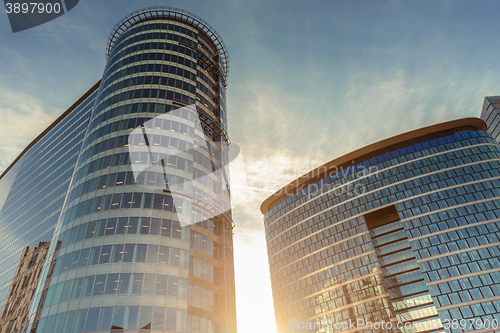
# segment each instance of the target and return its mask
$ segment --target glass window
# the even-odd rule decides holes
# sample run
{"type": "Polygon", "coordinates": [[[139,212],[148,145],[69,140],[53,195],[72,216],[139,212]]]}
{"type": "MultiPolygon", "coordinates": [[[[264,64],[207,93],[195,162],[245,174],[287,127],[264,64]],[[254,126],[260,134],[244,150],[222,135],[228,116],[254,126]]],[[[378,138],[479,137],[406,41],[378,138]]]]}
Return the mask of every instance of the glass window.
{"type": "Polygon", "coordinates": [[[137,329],[138,327],[138,323],[139,311],[140,307],[138,306],[128,306],[127,317],[127,324],[126,329],[137,329]]]}
{"type": "Polygon", "coordinates": [[[54,289],[54,293],[52,299],[51,304],[54,304],[59,303],[62,292],[63,287],[64,283],[60,283],[56,285],[54,289]]]}
{"type": "Polygon", "coordinates": [[[71,330],[73,326],[74,319],[75,317],[76,311],[69,311],[71,312],[67,312],[65,318],[62,332],[71,332],[71,330]]]}
{"type": "Polygon", "coordinates": [[[145,262],[146,257],[147,245],[145,244],[137,244],[136,249],[135,262],[145,262]]]}
{"type": "Polygon", "coordinates": [[[156,275],[154,274],[145,274],[145,277],[143,291],[142,293],[145,294],[154,294],[155,288],[155,279],[156,275]]]}
{"type": "Polygon", "coordinates": [[[128,217],[120,217],[118,222],[117,231],[116,229],[116,234],[125,234],[127,233],[128,221],[128,217]]]}
{"type": "Polygon", "coordinates": [[[134,252],[135,244],[125,244],[124,249],[123,258],[123,262],[132,262],[134,257],[134,252]]]}
{"type": "Polygon", "coordinates": [[[142,289],[144,274],[142,273],[135,273],[134,272],[133,277],[132,294],[140,294],[142,293],[142,289]]]}
{"type": "Polygon", "coordinates": [[[73,280],[69,280],[64,283],[64,285],[61,296],[60,302],[63,302],[68,300],[70,296],[71,290],[73,284],[73,280]]]}
{"type": "Polygon", "coordinates": [[[116,244],[114,245],[113,246],[113,253],[111,262],[113,263],[117,263],[122,261],[123,254],[124,244],[116,244]]]}
{"type": "Polygon", "coordinates": [[[109,263],[112,245],[103,245],[102,248],[100,257],[99,264],[109,263]]]}
{"type": "Polygon", "coordinates": [[[78,267],[83,267],[87,265],[89,260],[90,248],[84,248],[86,249],[82,249],[81,252],[80,257],[78,263],[78,267]]]}
{"type": "MultiPolygon", "coordinates": [[[[130,217],[129,221],[128,230],[127,234],[137,234],[138,222],[139,218],[137,217],[130,217]]],[[[142,194],[140,193],[134,193],[134,201],[135,199],[136,194],[142,194]]],[[[140,206],[138,207],[131,207],[134,208],[140,208],[140,206]]],[[[140,199],[139,201],[139,206],[140,204],[140,199]]]]}
{"type": "Polygon", "coordinates": [[[166,308],[165,315],[165,330],[170,331],[175,331],[176,329],[176,316],[177,310],[175,309],[170,308],[166,308]]]}
{"type": "MultiPolygon", "coordinates": [[[[43,333],[52,333],[52,327],[54,322],[55,316],[50,316],[46,318],[45,326],[43,330],[43,333]]],[[[40,329],[43,328],[43,325],[40,325],[40,329]]]]}
{"type": "Polygon", "coordinates": [[[70,298],[71,299],[79,298],[81,294],[82,290],[82,287],[84,278],[82,277],[80,278],[75,279],[73,284],[71,293],[70,298]]]}
{"type": "Polygon", "coordinates": [[[151,329],[152,323],[151,319],[152,315],[152,307],[148,306],[142,306],[140,310],[140,314],[139,325],[138,324],[139,329],[151,329]]]}
{"type": "Polygon", "coordinates": [[[158,245],[153,245],[149,244],[148,246],[147,257],[147,262],[152,263],[157,263],[158,261],[158,245]]]}
{"type": "Polygon", "coordinates": [[[102,219],[97,222],[97,224],[95,236],[98,237],[103,236],[105,231],[106,221],[106,219],[102,219]]]}
{"type": "Polygon", "coordinates": [[[109,274],[107,278],[105,294],[116,294],[118,287],[119,278],[118,280],[119,273],[112,273],[114,274],[109,274]]]}
{"type": "Polygon", "coordinates": [[[73,252],[71,258],[70,263],[69,270],[74,269],[78,267],[79,258],[80,254],[80,250],[73,252]]]}
{"type": "Polygon", "coordinates": [[[98,325],[97,327],[100,311],[101,309],[97,307],[98,308],[91,308],[89,309],[87,322],[85,328],[85,332],[89,332],[96,331],[98,327],[98,325]]]}
{"type": "Polygon", "coordinates": [[[94,287],[93,291],[92,296],[97,296],[102,295],[104,294],[104,290],[106,278],[106,275],[104,274],[100,274],[102,275],[97,275],[95,278],[94,287]]]}
{"type": "Polygon", "coordinates": [[[114,309],[111,329],[121,329],[125,328],[125,322],[126,306],[116,306],[114,309]]]}
{"type": "Polygon", "coordinates": [[[117,219],[115,218],[112,218],[108,219],[106,227],[105,235],[113,235],[115,234],[117,219]]]}
{"type": "Polygon", "coordinates": [[[56,315],[53,327],[51,333],[60,333],[63,325],[64,319],[66,313],[61,313],[56,315]]]}
{"type": "Polygon", "coordinates": [[[140,233],[143,234],[149,234],[149,230],[150,220],[149,218],[143,218],[145,217],[141,218],[141,229],[140,233]]]}
{"type": "Polygon", "coordinates": [[[86,297],[91,296],[94,282],[95,276],[87,276],[84,281],[82,289],[82,297],[86,297]]]}
{"type": "Polygon", "coordinates": [[[178,277],[174,276],[169,276],[168,279],[168,284],[167,295],[177,297],[178,295],[178,277]]]}
{"type": "Polygon", "coordinates": [[[84,332],[84,329],[87,315],[88,309],[82,309],[77,312],[74,326],[73,333],[79,333],[84,332]]]}
{"type": "Polygon", "coordinates": [[[176,330],[180,332],[186,332],[187,313],[185,310],[177,310],[176,330]]]}
{"type": "Polygon", "coordinates": [[[155,294],[160,295],[166,295],[167,285],[167,276],[165,275],[158,275],[157,278],[156,285],[156,289],[155,294]]]}
{"type": "Polygon", "coordinates": [[[130,280],[131,273],[121,273],[119,279],[118,294],[126,294],[129,292],[129,288],[130,280]]]}
{"type": "Polygon", "coordinates": [[[159,256],[158,263],[164,264],[168,264],[169,251],[169,247],[167,246],[160,246],[159,251],[159,256]]]}
{"type": "Polygon", "coordinates": [[[164,321],[164,315],[165,309],[160,307],[154,307],[153,310],[153,319],[151,329],[156,330],[163,330],[164,326],[163,327],[164,321]]]}
{"type": "Polygon", "coordinates": [[[106,331],[111,329],[111,322],[113,311],[113,307],[109,306],[107,307],[102,307],[100,314],[99,326],[98,330],[102,331],[106,331]]]}
{"type": "Polygon", "coordinates": [[[180,249],[178,248],[170,248],[170,265],[177,266],[179,266],[180,258],[180,249]]]}

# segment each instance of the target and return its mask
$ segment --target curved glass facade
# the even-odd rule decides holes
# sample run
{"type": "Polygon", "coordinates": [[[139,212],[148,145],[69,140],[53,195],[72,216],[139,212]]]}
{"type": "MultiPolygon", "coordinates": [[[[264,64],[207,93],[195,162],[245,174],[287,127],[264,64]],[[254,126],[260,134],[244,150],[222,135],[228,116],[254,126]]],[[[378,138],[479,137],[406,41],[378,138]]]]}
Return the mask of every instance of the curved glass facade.
{"type": "Polygon", "coordinates": [[[388,139],[330,162],[293,182],[264,202],[261,208],[265,216],[265,227],[275,311],[278,332],[388,332],[460,332],[474,330],[493,331],[500,320],[500,148],[486,129],[486,124],[478,119],[470,118],[433,126],[388,139]]]}
{"type": "MultiPolygon", "coordinates": [[[[73,160],[67,162],[68,173],[60,176],[65,182],[58,194],[57,209],[48,208],[53,216],[45,238],[38,239],[51,243],[30,308],[28,330],[36,333],[152,330],[174,332],[208,333],[213,332],[229,333],[236,332],[232,238],[232,223],[229,201],[229,176],[226,172],[228,139],[227,134],[225,95],[228,70],[228,61],[225,47],[215,31],[206,22],[193,15],[176,9],[156,7],[129,14],[115,27],[108,42],[107,65],[99,85],[95,87],[80,122],[78,142],[71,142],[73,160]],[[132,147],[142,145],[145,137],[149,138],[147,155],[133,152],[132,147]],[[134,129],[150,133],[140,138],[130,135],[134,129]],[[138,175],[132,165],[150,166],[138,175]],[[173,196],[174,190],[182,193],[181,198],[173,196]],[[181,221],[193,221],[187,225],[181,221]]],[[[5,293],[13,277],[5,273],[5,293]]],[[[14,255],[9,265],[20,261],[14,255]]],[[[20,179],[31,186],[31,179],[20,179]]],[[[42,188],[39,197],[46,194],[42,188]]]]}

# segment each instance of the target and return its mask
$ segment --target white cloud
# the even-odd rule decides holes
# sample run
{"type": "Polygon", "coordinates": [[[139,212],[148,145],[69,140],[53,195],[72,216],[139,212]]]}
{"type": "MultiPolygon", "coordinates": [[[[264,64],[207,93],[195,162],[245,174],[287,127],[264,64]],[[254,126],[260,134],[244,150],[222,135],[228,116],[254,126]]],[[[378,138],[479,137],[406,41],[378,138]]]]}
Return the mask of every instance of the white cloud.
{"type": "Polygon", "coordinates": [[[55,116],[48,115],[39,101],[22,92],[15,91],[0,84],[0,108],[1,124],[2,128],[0,132],[0,172],[3,172],[35,137],[39,135],[51,122],[55,116]]]}

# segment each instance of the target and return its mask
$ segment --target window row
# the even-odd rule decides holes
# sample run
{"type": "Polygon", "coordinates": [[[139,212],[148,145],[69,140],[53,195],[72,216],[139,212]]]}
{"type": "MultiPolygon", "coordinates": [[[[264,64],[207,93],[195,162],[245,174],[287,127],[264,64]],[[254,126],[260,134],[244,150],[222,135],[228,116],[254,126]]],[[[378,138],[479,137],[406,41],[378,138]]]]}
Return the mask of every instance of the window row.
{"type": "MultiPolygon", "coordinates": [[[[428,164],[432,168],[422,167],[413,169],[410,176],[413,177],[417,174],[436,172],[436,173],[421,177],[398,184],[391,188],[383,189],[374,193],[368,193],[366,200],[371,201],[375,198],[379,198],[393,194],[399,194],[408,196],[415,195],[437,188],[455,185],[467,181],[471,181],[484,178],[500,176],[498,170],[500,166],[499,161],[493,161],[489,162],[485,160],[483,163],[445,171],[439,172],[440,168],[435,164],[428,164]],[[488,174],[481,171],[489,171],[488,174]]],[[[326,200],[336,205],[354,196],[358,196],[367,192],[373,191],[377,188],[394,184],[407,178],[406,176],[400,179],[390,175],[397,169],[394,168],[376,173],[353,183],[341,187],[341,182],[329,185],[319,189],[319,193],[308,197],[309,202],[286,214],[296,214],[297,210],[305,209],[306,210],[318,205],[326,200]],[[329,192],[321,197],[320,194],[328,191],[329,192]]],[[[469,149],[449,153],[457,158],[450,160],[456,165],[462,165],[466,163],[461,157],[455,155],[462,155],[463,151],[470,150],[469,149]]],[[[275,229],[283,228],[285,223],[280,223],[269,226],[270,232],[275,232],[275,229]]],[[[351,208],[357,206],[346,202],[347,208],[351,208]]],[[[494,146],[483,146],[478,148],[490,149],[494,146]]],[[[413,207],[412,202],[408,202],[404,204],[410,206],[406,208],[413,207]]],[[[424,159],[422,164],[426,164],[430,159],[424,159]]],[[[497,151],[495,154],[500,155],[497,151]]],[[[490,159],[486,155],[485,158],[490,159]]]]}
{"type": "MultiPolygon", "coordinates": [[[[194,155],[194,161],[211,171],[215,170],[213,163],[209,158],[194,149],[194,144],[190,142],[172,136],[166,129],[163,135],[157,134],[152,134],[148,135],[148,141],[151,146],[165,152],[160,153],[153,151],[153,161],[160,165],[159,161],[164,158],[167,162],[166,156],[171,155],[166,153],[168,148],[178,150],[183,153],[194,155]]],[[[133,135],[127,136],[119,136],[110,138],[97,143],[87,149],[82,155],[82,161],[105,151],[123,147],[128,147],[131,145],[138,146],[144,143],[144,136],[133,135]]],[[[125,129],[129,129],[137,122],[139,127],[139,122],[144,120],[144,118],[130,118],[112,123],[113,127],[109,126],[112,132],[117,132],[125,129]]],[[[191,137],[195,137],[195,142],[203,142],[198,135],[190,133],[191,137]]],[[[134,158],[140,153],[135,152],[134,158]]],[[[197,145],[196,147],[204,148],[197,145]]]]}
{"type": "Polygon", "coordinates": [[[108,59],[108,67],[103,76],[108,77],[109,76],[118,69],[123,66],[121,59],[128,58],[130,54],[148,52],[151,50],[169,54],[174,54],[180,58],[189,58],[189,60],[198,58],[198,52],[192,49],[196,49],[196,43],[186,39],[177,35],[166,34],[167,40],[159,41],[144,41],[148,34],[135,36],[131,40],[130,38],[125,46],[120,49],[118,53],[113,53],[108,59]],[[182,45],[173,40],[182,38],[186,41],[185,45],[182,45]],[[193,48],[186,47],[186,45],[195,45],[193,48]],[[174,41],[174,43],[166,41],[169,39],[174,41]],[[139,40],[132,41],[137,38],[139,40]]]}
{"type": "Polygon", "coordinates": [[[105,98],[105,101],[98,107],[96,112],[99,112],[104,109],[119,102],[123,102],[134,99],[160,99],[179,102],[184,104],[189,105],[195,104],[195,99],[187,95],[182,93],[169,90],[154,88],[146,88],[144,89],[138,89],[126,91],[110,96],[107,96],[110,98],[105,98]]]}
{"type": "MultiPolygon", "coordinates": [[[[500,202],[497,200],[490,200],[466,206],[458,207],[435,213],[423,216],[416,217],[404,223],[409,230],[423,226],[435,224],[438,228],[438,230],[447,230],[459,226],[468,225],[467,221],[465,217],[468,213],[472,214],[483,213],[490,211],[494,211],[500,207],[500,202]]],[[[467,193],[464,187],[456,188],[434,193],[439,197],[436,201],[440,199],[452,198],[456,197],[458,193],[465,194],[473,194],[482,193],[494,186],[500,185],[500,183],[496,180],[473,184],[479,186],[478,191],[467,193]]]]}
{"type": "MultiPolygon", "coordinates": [[[[140,26],[140,25],[127,31],[121,35],[114,45],[113,52],[109,57],[110,61],[121,56],[121,52],[115,54],[116,50],[125,50],[128,46],[140,41],[147,40],[156,39],[171,40],[184,43],[190,45],[192,44],[191,40],[178,34],[181,33],[191,37],[195,41],[199,38],[196,32],[184,27],[179,26],[162,22],[148,25],[140,26]],[[169,30],[178,33],[165,33],[169,30]]],[[[172,46],[177,46],[179,43],[172,43],[172,46]]]]}
{"type": "Polygon", "coordinates": [[[269,251],[269,260],[271,272],[272,273],[306,255],[315,251],[310,245],[314,244],[314,249],[319,249],[329,247],[333,243],[340,242],[343,240],[361,233],[367,231],[367,228],[363,221],[359,218],[352,219],[338,224],[330,223],[330,220],[317,218],[315,217],[302,224],[298,224],[295,232],[286,233],[287,239],[283,240],[285,249],[277,253],[269,251]]]}
{"type": "Polygon", "coordinates": [[[457,230],[431,237],[412,243],[412,246],[415,251],[415,255],[417,259],[427,258],[429,257],[483,245],[500,242],[500,232],[497,223],[489,223],[491,224],[477,226],[473,226],[469,228],[457,230]]]}
{"type": "Polygon", "coordinates": [[[187,240],[187,235],[190,229],[188,228],[182,229],[179,222],[166,219],[143,217],[122,217],[118,218],[103,219],[81,224],[65,231],[59,238],[61,242],[61,249],[76,242],[96,237],[125,234],[161,235],[162,236],[187,240]]]}
{"type": "Polygon", "coordinates": [[[487,259],[476,262],[459,265],[428,272],[427,275],[431,281],[434,280],[444,279],[460,275],[463,275],[472,273],[476,273],[481,271],[495,269],[500,267],[499,261],[497,258],[487,259]]]}
{"type": "MultiPolygon", "coordinates": [[[[348,284],[338,288],[323,292],[322,294],[312,297],[301,302],[305,308],[313,308],[316,315],[321,313],[328,312],[355,302],[358,302],[385,293],[383,287],[384,281],[380,275],[370,277],[348,284]]],[[[282,315],[289,306],[287,303],[282,300],[279,304],[283,306],[279,312],[278,316],[282,315]]],[[[326,288],[331,287],[329,284],[326,288]]]]}
{"type": "MultiPolygon", "coordinates": [[[[192,167],[192,162],[181,157],[174,156],[170,155],[166,161],[165,165],[189,172],[193,172],[193,177],[184,177],[150,171],[145,171],[139,174],[134,180],[133,171],[106,174],[90,179],[73,189],[70,194],[68,203],[88,193],[102,189],[118,186],[131,185],[137,185],[152,186],[165,189],[176,187],[177,188],[192,191],[192,187],[190,183],[193,180],[209,188],[212,192],[217,193],[217,189],[216,184],[213,179],[204,172],[192,167]]],[[[113,164],[120,162],[119,158],[124,155],[115,154],[116,160],[113,160],[111,166],[116,166],[113,164]]],[[[213,200],[212,196],[208,196],[204,191],[202,197],[206,200],[213,200]]],[[[136,161],[140,161],[141,156],[138,156],[136,161]]],[[[48,200],[47,203],[56,198],[51,196],[52,200],[48,200]]],[[[141,158],[148,158],[146,155],[141,158]]]]}
{"type": "MultiPolygon", "coordinates": [[[[467,141],[461,144],[469,145],[473,145],[485,142],[495,143],[490,134],[484,131],[469,130],[457,133],[452,135],[427,141],[403,148],[367,160],[352,167],[348,170],[343,170],[342,178],[346,177],[348,181],[354,180],[353,175],[363,169],[372,166],[376,166],[378,171],[386,167],[390,167],[392,163],[384,163],[395,159],[394,165],[427,155],[450,149],[458,148],[461,146],[448,146],[458,141],[467,141]],[[489,139],[487,140],[477,140],[482,137],[489,139]]],[[[290,197],[286,200],[278,203],[266,214],[266,222],[271,223],[282,215],[275,212],[277,212],[288,206],[293,202],[300,199],[308,194],[312,191],[322,187],[326,184],[335,181],[330,177],[321,180],[317,183],[309,186],[309,187],[290,197]]],[[[333,177],[338,177],[337,174],[333,177]]]]}
{"type": "MultiPolygon", "coordinates": [[[[123,165],[129,165],[130,163],[129,152],[122,152],[124,153],[119,153],[111,155],[104,156],[91,162],[86,164],[78,170],[75,178],[80,179],[94,172],[116,166],[123,165]]],[[[131,179],[126,177],[126,181],[130,181],[131,179]]],[[[74,194],[73,199],[76,199],[76,194],[74,194]]]]}
{"type": "Polygon", "coordinates": [[[109,331],[112,329],[148,329],[163,330],[181,332],[186,332],[186,327],[187,311],[178,309],[170,308],[143,306],[109,306],[105,307],[96,307],[88,309],[83,309],[65,312],[43,318],[38,322],[37,326],[36,333],[66,333],[71,332],[75,333],[101,331],[109,331]]]}
{"type": "Polygon", "coordinates": [[[162,295],[183,298],[187,299],[188,293],[188,280],[174,276],[138,273],[114,273],[112,274],[105,274],[82,277],[59,283],[48,288],[44,303],[44,307],[82,297],[123,294],[129,294],[162,295]]]}
{"type": "MultiPolygon", "coordinates": [[[[110,119],[111,119],[132,113],[158,113],[160,114],[167,113],[171,116],[173,116],[187,120],[190,122],[195,122],[197,115],[185,108],[174,108],[173,105],[161,103],[135,103],[133,104],[128,104],[112,108],[95,117],[92,121],[89,126],[94,132],[99,130],[98,134],[93,133],[87,137],[83,146],[87,146],[91,142],[104,135],[111,133],[111,129],[106,129],[106,126],[99,127],[100,125],[110,119]]],[[[148,119],[152,119],[154,117],[146,117],[144,125],[146,129],[149,124],[147,121],[148,119]]],[[[157,124],[153,124],[153,127],[157,127],[157,124]]],[[[161,127],[163,127],[162,123],[161,127]]]]}
{"type": "MultiPolygon", "coordinates": [[[[106,79],[102,86],[107,86],[112,82],[120,78],[120,71],[116,71],[129,64],[144,61],[150,61],[153,63],[156,61],[163,61],[172,63],[182,65],[195,70],[197,69],[197,61],[190,60],[194,58],[189,56],[191,59],[169,52],[154,52],[155,49],[147,50],[144,52],[139,51],[139,52],[132,51],[132,54],[124,53],[126,51],[131,51],[132,48],[122,51],[124,55],[117,58],[117,61],[112,64],[107,71],[107,73],[114,73],[106,78],[106,79]]],[[[173,45],[168,45],[170,43],[165,43],[166,45],[160,45],[165,44],[160,42],[157,46],[158,48],[166,46],[166,47],[170,47],[173,45]]],[[[141,44],[136,48],[140,48],[145,44],[141,44]]],[[[171,74],[177,74],[174,70],[171,74]]],[[[159,71],[155,70],[155,72],[162,72],[162,70],[159,71]]],[[[193,52],[190,49],[189,52],[193,52]]],[[[171,65],[176,67],[175,65],[171,65]]]]}
{"type": "MultiPolygon", "coordinates": [[[[467,166],[422,177],[368,194],[364,197],[345,203],[345,208],[337,207],[340,213],[352,208],[357,211],[361,211],[360,204],[390,196],[395,200],[401,200],[416,195],[438,189],[441,187],[446,187],[479,179],[500,176],[499,169],[500,165],[498,161],[485,162],[473,167],[479,168],[475,174],[471,166],[467,166]],[[446,181],[451,183],[442,183],[446,181]]],[[[317,206],[326,207],[329,205],[336,205],[348,199],[362,195],[368,191],[366,181],[370,181],[378,184],[376,188],[389,185],[398,181],[397,179],[391,180],[386,178],[380,179],[383,174],[379,172],[375,176],[361,179],[361,183],[359,182],[351,183],[344,187],[330,187],[333,186],[340,186],[340,184],[331,184],[320,190],[325,191],[330,191],[326,195],[312,197],[314,200],[309,197],[309,202],[288,213],[288,219],[279,223],[275,223],[268,227],[268,233],[274,235],[294,225],[293,220],[301,213],[317,206]]]]}
{"type": "MultiPolygon", "coordinates": [[[[196,86],[184,80],[178,79],[172,77],[158,76],[160,75],[154,76],[149,75],[147,76],[138,76],[127,78],[118,82],[111,86],[108,93],[112,94],[117,91],[131,87],[135,87],[145,85],[158,85],[158,88],[162,88],[162,86],[166,86],[168,91],[169,88],[177,88],[180,90],[184,90],[192,94],[196,94],[196,86]]],[[[168,65],[163,65],[163,70],[167,70],[174,73],[169,74],[176,74],[176,68],[171,65],[169,70],[168,65]]],[[[161,69],[161,65],[158,66],[154,66],[158,68],[156,69],[161,69]]],[[[134,98],[141,98],[136,96],[134,93],[134,98]]],[[[157,87],[152,87],[150,88],[154,89],[157,87]]],[[[157,113],[163,113],[162,111],[157,113]]],[[[130,92],[132,89],[129,89],[130,92]]]]}
{"type": "MultiPolygon", "coordinates": [[[[463,186],[448,190],[453,196],[448,198],[447,191],[442,191],[439,193],[433,193],[419,197],[420,206],[415,207],[410,203],[413,208],[409,209],[403,209],[405,203],[399,205],[402,209],[402,215],[406,218],[417,215],[418,210],[413,209],[419,208],[427,204],[427,207],[437,210],[470,202],[475,201],[498,197],[500,194],[498,187],[500,183],[500,179],[487,180],[487,179],[500,176],[500,174],[496,169],[479,173],[470,174],[463,177],[456,177],[444,183],[438,182],[437,184],[438,188],[444,188],[457,185],[464,184],[463,186]],[[468,182],[478,181],[479,180],[486,180],[482,182],[473,184],[466,184],[468,182]]],[[[413,190],[403,192],[408,197],[426,192],[418,191],[413,190]]],[[[422,187],[420,190],[426,189],[422,187]]]]}
{"type": "Polygon", "coordinates": [[[452,281],[429,287],[438,300],[439,306],[445,306],[489,297],[500,296],[500,272],[493,272],[495,273],[484,274],[452,281]]]}
{"type": "MultiPolygon", "coordinates": [[[[392,318],[396,316],[389,298],[383,298],[377,300],[369,301],[355,305],[343,311],[341,310],[328,315],[327,317],[331,318],[332,322],[344,322],[349,323],[348,320],[354,321],[352,315],[355,318],[363,319],[365,323],[372,323],[383,320],[387,318],[392,318]]],[[[309,317],[314,317],[316,310],[314,307],[309,307],[307,311],[309,317]]],[[[288,317],[293,314],[294,311],[289,311],[291,312],[284,314],[288,317]]],[[[320,318],[317,320],[321,320],[324,318],[320,318]]]]}
{"type": "MultiPolygon", "coordinates": [[[[122,98],[124,91],[122,90],[129,88],[126,92],[128,94],[120,100],[138,98],[159,98],[171,100],[175,97],[171,92],[176,88],[192,94],[196,94],[196,87],[192,83],[185,80],[158,76],[137,76],[120,81],[109,87],[105,91],[104,99],[113,97],[114,98],[122,98]],[[166,96],[162,89],[157,93],[153,92],[157,90],[162,86],[166,86],[166,96]],[[151,85],[153,84],[160,86],[158,87],[144,87],[141,85],[151,85]],[[149,95],[145,92],[146,88],[151,88],[151,92],[149,95]],[[122,91],[122,95],[115,93],[121,91],[122,91]],[[143,88],[142,93],[140,92],[142,87],[143,88]]],[[[142,65],[137,69],[139,70],[143,68],[149,72],[152,70],[160,70],[160,73],[169,73],[173,75],[177,74],[181,78],[183,77],[188,80],[196,81],[195,74],[180,69],[172,66],[157,64],[155,65],[142,65]]]]}
{"type": "Polygon", "coordinates": [[[317,250],[324,249],[320,252],[318,252],[314,255],[305,254],[303,250],[304,255],[301,255],[301,251],[299,251],[298,257],[292,265],[286,266],[286,268],[276,270],[274,274],[277,279],[291,274],[304,267],[310,266],[323,259],[326,259],[327,264],[330,265],[347,260],[362,253],[369,251],[373,248],[369,243],[369,235],[363,235],[332,246],[336,242],[328,240],[322,242],[316,246],[317,250]]]}
{"type": "MultiPolygon", "coordinates": [[[[405,199],[423,193],[439,189],[438,183],[430,183],[426,185],[402,192],[397,192],[396,186],[365,195],[340,205],[327,210],[333,203],[327,202],[328,198],[324,196],[317,206],[306,211],[301,207],[297,210],[293,211],[288,217],[287,224],[293,225],[292,232],[293,235],[298,224],[312,215],[324,211],[327,217],[331,217],[332,223],[343,220],[357,214],[374,209],[374,208],[391,203],[401,202],[405,199]],[[384,192],[387,196],[380,197],[384,192]]],[[[456,188],[451,191],[458,196],[454,198],[456,203],[463,203],[500,196],[500,180],[491,180],[460,188],[456,188]],[[469,191],[479,189],[477,193],[469,193],[469,191]]],[[[430,202],[419,207],[421,214],[425,211],[430,211],[430,207],[436,210],[448,207],[448,202],[444,199],[434,203],[433,199],[440,199],[440,196],[446,196],[446,190],[442,190],[439,194],[435,193],[420,197],[421,202],[430,202]]],[[[270,248],[272,253],[283,248],[286,237],[284,233],[271,241],[268,247],[270,248]]],[[[415,212],[411,210],[403,210],[402,215],[408,218],[413,217],[415,212]]],[[[461,180],[459,176],[454,178],[454,183],[465,182],[470,175],[466,175],[461,180]]],[[[400,210],[404,209],[404,205],[399,203],[395,205],[400,210]]],[[[277,233],[276,228],[272,233],[277,233]]],[[[473,179],[468,179],[468,181],[473,181],[473,179]]],[[[346,195],[342,193],[341,197],[346,195]]],[[[281,230],[280,226],[277,230],[281,230]]]]}
{"type": "Polygon", "coordinates": [[[65,254],[57,259],[53,271],[54,276],[77,268],[100,264],[130,262],[138,262],[157,263],[161,264],[188,268],[189,252],[178,248],[148,244],[116,244],[112,245],[105,245],[86,248],[65,254]]]}
{"type": "Polygon", "coordinates": [[[138,192],[128,192],[126,193],[118,193],[95,197],[79,203],[78,205],[75,205],[67,210],[64,217],[63,224],[66,224],[80,217],[90,214],[109,210],[122,209],[130,209],[137,208],[162,210],[182,213],[182,209],[187,200],[182,199],[180,206],[174,207],[173,198],[169,195],[138,192]]]}
{"type": "Polygon", "coordinates": [[[325,259],[310,266],[302,268],[299,272],[302,276],[309,274],[313,274],[305,278],[297,278],[297,274],[293,273],[290,275],[277,280],[272,278],[272,286],[273,290],[281,289],[273,295],[276,303],[282,300],[286,303],[291,303],[299,300],[325,288],[325,283],[328,284],[332,278],[341,283],[357,277],[370,274],[375,268],[380,267],[380,265],[375,254],[372,253],[339,265],[337,265],[321,271],[324,267],[328,267],[325,259]]]}
{"type": "Polygon", "coordinates": [[[444,317],[443,326],[448,326],[450,332],[455,333],[491,328],[499,328],[500,318],[500,301],[493,301],[489,302],[477,303],[476,304],[440,311],[441,316],[444,317]],[[462,319],[476,319],[473,321],[468,320],[463,322],[462,319]]]}

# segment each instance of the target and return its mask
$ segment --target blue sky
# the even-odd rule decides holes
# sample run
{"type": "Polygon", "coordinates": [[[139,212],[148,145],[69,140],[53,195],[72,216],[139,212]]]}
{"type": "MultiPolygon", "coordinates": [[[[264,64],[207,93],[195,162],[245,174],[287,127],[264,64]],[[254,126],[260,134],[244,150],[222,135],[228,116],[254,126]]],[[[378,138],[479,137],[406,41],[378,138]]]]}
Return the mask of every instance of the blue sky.
{"type": "Polygon", "coordinates": [[[253,332],[258,328],[265,333],[275,331],[263,228],[259,205],[269,194],[310,169],[350,151],[399,133],[444,121],[464,117],[479,116],[484,96],[500,94],[500,78],[498,65],[500,26],[495,15],[500,8],[500,3],[493,1],[230,1],[171,1],[82,0],[66,15],[28,31],[12,34],[6,14],[0,12],[0,116],[3,124],[0,134],[0,170],[5,169],[32,139],[100,79],[105,65],[104,48],[111,29],[125,15],[141,8],[158,5],[177,7],[194,13],[208,22],[219,32],[228,48],[231,64],[228,92],[229,130],[232,141],[241,146],[245,162],[249,188],[236,188],[236,192],[246,200],[245,204],[235,207],[235,249],[238,317],[240,333],[253,332]]]}

